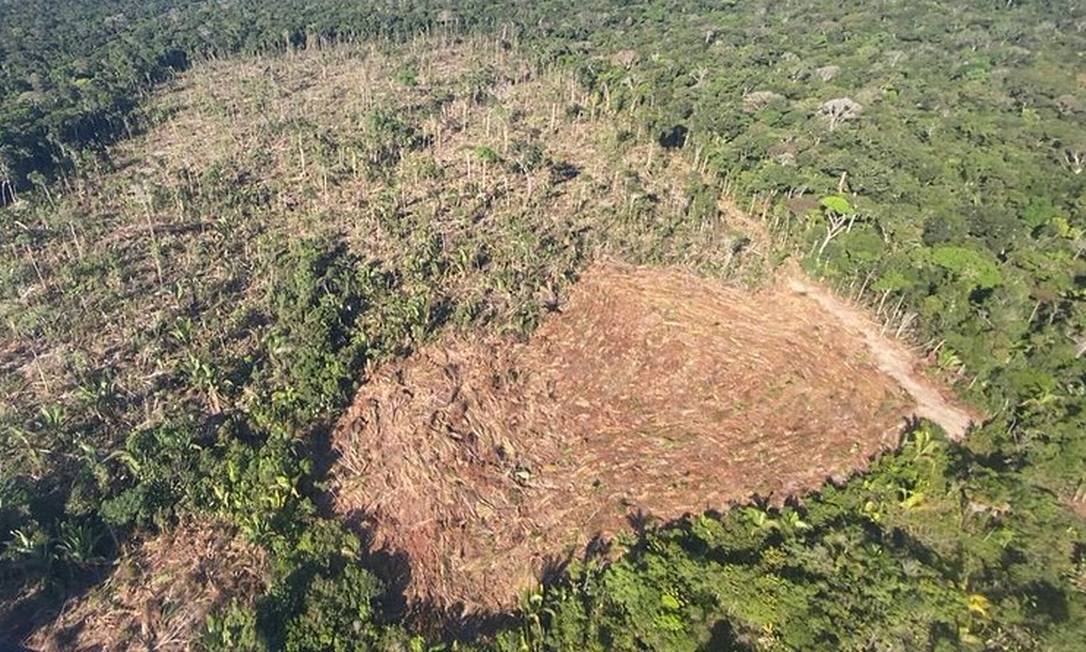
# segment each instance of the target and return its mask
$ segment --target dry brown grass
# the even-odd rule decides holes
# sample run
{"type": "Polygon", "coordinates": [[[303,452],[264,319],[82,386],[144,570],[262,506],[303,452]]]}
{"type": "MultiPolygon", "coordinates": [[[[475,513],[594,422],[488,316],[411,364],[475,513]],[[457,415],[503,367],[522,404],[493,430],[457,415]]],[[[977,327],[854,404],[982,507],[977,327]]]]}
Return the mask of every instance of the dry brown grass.
{"type": "Polygon", "coordinates": [[[816,489],[829,477],[844,478],[896,441],[911,404],[894,383],[874,369],[860,335],[837,327],[815,301],[780,288],[751,293],[698,279],[684,272],[599,263],[578,282],[565,309],[547,319],[528,343],[450,338],[385,367],[366,384],[336,430],[336,509],[372,535],[375,545],[408,556],[410,599],[473,611],[509,607],[546,566],[580,551],[595,536],[610,536],[644,520],[670,520],[689,513],[723,509],[757,494],[775,501],[816,489]]]}
{"type": "MultiPolygon", "coordinates": [[[[151,128],[111,149],[112,166],[86,169],[56,194],[57,210],[21,217],[36,235],[31,246],[0,253],[25,279],[19,299],[4,307],[4,315],[42,316],[0,332],[0,371],[14,403],[25,407],[74,401],[83,369],[107,371],[130,411],[122,416],[126,430],[160,419],[168,402],[157,397],[182,355],[166,333],[185,317],[198,314],[197,325],[230,319],[245,306],[257,306],[268,291],[268,267],[287,240],[340,232],[362,258],[392,270],[411,264],[419,245],[404,233],[432,239],[445,253],[485,256],[492,264],[482,275],[469,270],[447,279],[446,294],[455,302],[486,295],[498,322],[517,310],[522,297],[502,296],[482,278],[523,253],[517,230],[564,237],[584,239],[587,249],[639,262],[681,263],[723,275],[761,275],[762,256],[740,259],[733,254],[745,231],[722,212],[689,219],[687,185],[709,180],[685,152],[666,152],[644,134],[626,133],[624,116],[607,114],[599,99],[587,97],[568,73],[536,68],[514,53],[496,52],[492,42],[420,42],[392,51],[361,47],[337,47],[279,56],[204,62],[170,83],[150,104],[151,128]],[[404,150],[386,167],[367,162],[368,119],[375,111],[396,116],[415,129],[423,146],[404,150]],[[568,163],[575,177],[556,181],[546,167],[521,172],[512,161],[521,143],[539,144],[549,160],[568,163]],[[477,152],[487,146],[506,159],[502,164],[484,163],[477,152]],[[417,84],[399,82],[397,73],[406,66],[417,72],[417,84]],[[473,96],[474,83],[485,77],[481,98],[473,96]],[[221,170],[222,181],[210,182],[212,170],[221,170]]],[[[197,330],[194,337],[219,357],[242,356],[257,338],[244,331],[234,338],[197,330]]],[[[567,260],[539,259],[551,277],[562,278],[574,264],[567,260]]]]}
{"type": "MultiPolygon", "coordinates": [[[[263,313],[284,244],[308,236],[343,233],[360,259],[394,272],[410,267],[421,244],[437,244],[440,261],[466,261],[441,277],[443,300],[485,304],[479,322],[492,331],[518,319],[527,305],[561,300],[563,281],[575,275],[587,261],[608,254],[635,261],[684,264],[724,276],[743,274],[762,263],[761,255],[740,259],[735,246],[744,234],[722,210],[690,214],[688,186],[712,182],[688,152],[666,151],[583,91],[568,73],[539,68],[486,42],[419,42],[394,51],[342,46],[284,56],[203,62],[173,81],[149,104],[149,128],[110,149],[111,162],[92,163],[56,189],[49,204],[18,214],[19,244],[0,252],[17,292],[0,305],[0,387],[6,394],[0,417],[34,430],[40,406],[64,406],[67,422],[87,423],[101,452],[118,447],[125,433],[160,423],[176,412],[220,409],[185,380],[190,356],[213,364],[249,356],[261,344],[263,313]],[[368,121],[375,111],[395,115],[416,131],[419,142],[380,166],[367,163],[368,121]],[[514,162],[522,145],[539,146],[548,163],[524,170],[514,162]],[[405,61],[417,72],[417,84],[397,80],[405,61]],[[562,163],[571,174],[556,179],[549,163],[562,163]],[[545,257],[534,246],[539,239],[554,243],[545,257]],[[501,163],[488,162],[480,147],[499,153],[501,163]]],[[[92,609],[84,600],[38,640],[54,639],[92,609]]],[[[5,456],[40,474],[34,452],[0,441],[5,456]]],[[[93,595],[98,605],[108,605],[110,588],[119,588],[118,600],[134,591],[118,577],[93,595]]],[[[65,464],[67,441],[59,441],[50,463],[65,464]]],[[[106,621],[125,631],[113,611],[106,621]]]]}
{"type": "Polygon", "coordinates": [[[390,53],[375,49],[331,48],[287,56],[210,62],[180,80],[158,101],[157,110],[169,118],[122,156],[132,160],[146,177],[170,187],[183,180],[177,170],[201,171],[225,163],[236,164],[274,195],[268,221],[298,233],[331,227],[343,230],[360,253],[392,262],[404,257],[402,241],[376,213],[384,211],[422,216],[450,248],[465,231],[494,229],[494,223],[528,210],[539,211],[541,226],[580,215],[574,226],[608,233],[596,246],[608,253],[663,255],[672,261],[726,269],[733,260],[729,248],[746,232],[718,215],[704,223],[689,224],[682,243],[664,243],[652,224],[624,224],[614,216],[639,204],[651,206],[652,220],[660,225],[686,208],[688,183],[709,180],[704,159],[694,162],[692,153],[667,151],[641,131],[627,132],[627,117],[607,112],[601,99],[586,95],[569,72],[538,68],[514,53],[498,52],[486,41],[422,41],[390,53]],[[366,157],[367,122],[375,111],[399,117],[416,129],[423,148],[399,152],[400,157],[378,175],[366,157]],[[549,160],[567,163],[577,175],[556,184],[547,168],[517,169],[518,146],[537,144],[549,160]],[[417,82],[407,85],[396,78],[405,67],[418,72],[417,82]],[[478,149],[488,148],[504,159],[502,163],[487,162],[479,157],[478,149]],[[328,151],[328,140],[340,144],[328,151]]]}
{"type": "MultiPolygon", "coordinates": [[[[268,267],[284,241],[317,233],[342,232],[358,255],[393,271],[409,266],[420,245],[438,244],[445,258],[469,260],[443,278],[443,290],[453,303],[484,295],[497,325],[525,303],[518,284],[527,258],[556,283],[600,257],[669,265],[745,280],[764,279],[773,243],[760,226],[718,196],[717,209],[691,215],[689,186],[712,182],[693,152],[665,150],[581,91],[569,74],[541,69],[485,43],[417,43],[402,51],[338,48],[274,57],[206,62],[178,79],[155,102],[157,126],[114,149],[118,169],[77,179],[40,244],[16,255],[33,276],[19,307],[79,317],[32,341],[13,331],[0,340],[0,370],[19,379],[19,400],[25,406],[72,400],[76,378],[65,362],[80,353],[89,369],[112,369],[127,406],[119,432],[158,421],[176,399],[163,389],[185,351],[166,335],[179,318],[193,313],[218,330],[197,330],[193,338],[210,356],[240,355],[260,337],[260,332],[221,333],[244,306],[257,306],[268,291],[268,267]],[[367,119],[376,110],[395,114],[416,129],[421,143],[382,167],[366,164],[367,119]],[[519,170],[513,161],[526,143],[577,173],[557,180],[547,166],[519,170]],[[549,258],[537,257],[524,231],[561,241],[549,258]],[[102,267],[94,293],[79,292],[83,267],[102,267]],[[416,85],[396,80],[405,60],[418,73],[416,85]],[[226,183],[211,186],[203,175],[220,167],[226,183]],[[472,95],[472,82],[485,72],[484,98],[472,95]],[[487,162],[479,147],[495,151],[504,161],[487,162]],[[233,202],[232,193],[265,199],[233,202]],[[749,237],[754,244],[739,257],[740,243],[749,237]]],[[[846,475],[894,439],[908,402],[867,361],[861,341],[824,325],[814,304],[779,290],[755,294],[714,286],[684,274],[605,265],[588,272],[562,313],[551,318],[528,344],[455,336],[384,369],[363,391],[339,430],[338,506],[374,530],[377,544],[409,554],[412,598],[481,610],[509,605],[549,561],[582,547],[591,536],[619,531],[639,512],[664,520],[760,495],[781,497],[815,488],[829,475],[846,475]]],[[[110,610],[108,629],[142,634],[170,629],[150,615],[125,620],[110,610]]],[[[174,599],[163,592],[143,596],[119,579],[111,583],[123,605],[174,599]]],[[[42,637],[55,637],[94,607],[83,600],[42,637]]],[[[544,303],[566,301],[562,288],[550,286],[544,303]]],[[[134,554],[155,569],[154,549],[134,554]]],[[[99,606],[112,604],[106,590],[95,592],[99,606]]]]}
{"type": "Polygon", "coordinates": [[[267,556],[260,547],[245,542],[229,531],[209,523],[191,522],[146,541],[123,556],[111,576],[87,595],[68,603],[50,624],[34,633],[26,643],[31,648],[47,651],[78,650],[103,652],[117,650],[192,650],[201,635],[208,614],[235,599],[245,602],[253,599],[263,590],[267,556]]]}

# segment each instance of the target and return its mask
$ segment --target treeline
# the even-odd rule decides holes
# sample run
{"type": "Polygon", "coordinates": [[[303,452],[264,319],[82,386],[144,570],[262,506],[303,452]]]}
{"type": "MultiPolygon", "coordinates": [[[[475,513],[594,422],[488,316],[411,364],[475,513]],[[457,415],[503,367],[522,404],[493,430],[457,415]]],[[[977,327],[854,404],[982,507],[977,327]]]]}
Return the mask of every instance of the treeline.
{"type": "MultiPolygon", "coordinates": [[[[790,622],[786,629],[770,631],[757,647],[862,649],[896,639],[903,648],[973,646],[990,649],[1073,649],[1084,636],[1070,615],[1082,609],[1083,522],[1069,511],[1081,507],[1086,487],[1086,309],[1086,179],[1080,163],[1086,129],[1086,78],[1074,62],[1086,48],[1086,8],[1078,3],[885,3],[844,7],[820,2],[740,3],[678,18],[661,5],[641,8],[616,37],[599,31],[592,38],[620,56],[582,66],[583,77],[610,106],[628,106],[664,142],[680,131],[684,145],[746,195],[773,228],[806,254],[806,267],[867,301],[893,331],[912,335],[944,375],[991,417],[963,446],[952,445],[934,463],[904,463],[913,478],[935,472],[940,486],[900,484],[895,508],[905,520],[880,518],[879,487],[897,475],[883,466],[841,494],[827,489],[804,518],[855,499],[853,512],[797,548],[783,526],[753,551],[734,541],[708,545],[697,531],[659,542],[588,581],[645,586],[641,579],[660,571],[658,587],[678,582],[688,593],[698,587],[741,622],[790,622]],[[899,599],[924,586],[916,562],[967,588],[969,597],[923,596],[906,613],[859,616],[863,604],[877,605],[885,588],[899,599]],[[871,618],[894,630],[930,608],[947,614],[955,601],[973,615],[953,623],[920,617],[933,628],[916,640],[862,632],[871,618]],[[844,606],[846,587],[825,590],[854,563],[865,569],[849,587],[864,598],[834,618],[816,614],[844,606]],[[864,561],[837,557],[851,527],[860,527],[864,561]],[[904,576],[876,579],[887,556],[899,560],[904,576]],[[682,580],[673,571],[698,560],[682,580]],[[701,584],[714,567],[722,578],[701,584]],[[795,618],[768,618],[780,608],[795,618]],[[762,571],[746,576],[757,557],[762,571]],[[747,594],[760,580],[771,586],[747,594]]],[[[628,602],[600,596],[588,609],[559,601],[566,613],[584,613],[590,628],[614,616],[622,630],[653,619],[628,602]]]]}

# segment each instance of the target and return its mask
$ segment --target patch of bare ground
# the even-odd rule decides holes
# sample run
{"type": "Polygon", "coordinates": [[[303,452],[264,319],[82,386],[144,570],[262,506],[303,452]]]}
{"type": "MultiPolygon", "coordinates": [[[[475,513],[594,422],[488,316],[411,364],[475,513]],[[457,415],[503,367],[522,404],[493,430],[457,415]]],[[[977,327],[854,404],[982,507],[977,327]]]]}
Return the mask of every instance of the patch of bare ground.
{"type": "Polygon", "coordinates": [[[861,337],[879,370],[894,380],[916,402],[915,415],[929,420],[941,426],[952,439],[961,440],[973,424],[982,420],[975,411],[953,399],[950,393],[925,377],[915,356],[897,340],[883,335],[885,328],[879,325],[862,311],[840,299],[824,288],[799,275],[793,275],[787,282],[788,287],[795,292],[811,298],[840,326],[861,337]]]}
{"type": "MultiPolygon", "coordinates": [[[[55,191],[48,210],[25,211],[15,223],[28,244],[0,250],[0,263],[17,271],[18,293],[0,307],[11,327],[0,332],[0,384],[6,397],[0,416],[34,429],[41,406],[62,405],[68,420],[94,424],[95,446],[104,451],[122,445],[123,434],[159,423],[181,407],[212,413],[235,407],[227,392],[197,390],[187,379],[194,361],[214,370],[253,355],[262,345],[269,300],[285,242],[340,234],[366,263],[393,272],[433,261],[448,266],[440,281],[443,297],[491,331],[520,328],[539,306],[555,302],[588,260],[603,254],[651,264],[678,264],[724,278],[765,278],[764,251],[748,252],[745,231],[715,207],[719,192],[702,156],[662,147],[602,99],[585,93],[571,72],[540,66],[485,42],[418,42],[405,49],[338,47],[278,56],[203,62],[174,80],[147,104],[147,130],[111,148],[108,163],[89,165],[55,191]]],[[[90,611],[130,603],[136,587],[116,575],[33,639],[43,644],[76,629],[81,615],[128,635],[144,631],[139,620],[121,621],[120,612],[90,611]]],[[[1,444],[5,460],[41,474],[34,447],[1,444]]],[[[71,640],[92,642],[107,632],[89,629],[71,640]]],[[[158,577],[150,569],[137,578],[158,577]]]]}
{"type": "Polygon", "coordinates": [[[757,495],[777,502],[818,488],[827,478],[844,479],[896,441],[916,403],[873,360],[862,334],[844,326],[817,301],[781,286],[754,293],[706,281],[684,272],[597,263],[581,277],[564,308],[548,317],[528,342],[450,338],[379,370],[363,387],[336,429],[335,507],[355,525],[367,531],[376,546],[405,555],[409,561],[408,599],[481,612],[508,607],[550,567],[583,550],[591,540],[628,529],[633,522],[674,519],[689,513],[723,509],[757,495]]]}
{"type": "Polygon", "coordinates": [[[245,542],[228,530],[206,523],[189,523],[144,542],[122,558],[109,578],[90,593],[66,604],[60,614],[25,642],[30,648],[48,652],[66,650],[94,651],[133,650],[189,650],[198,640],[208,614],[236,598],[243,601],[253,599],[262,592],[267,557],[261,548],[245,542]]]}

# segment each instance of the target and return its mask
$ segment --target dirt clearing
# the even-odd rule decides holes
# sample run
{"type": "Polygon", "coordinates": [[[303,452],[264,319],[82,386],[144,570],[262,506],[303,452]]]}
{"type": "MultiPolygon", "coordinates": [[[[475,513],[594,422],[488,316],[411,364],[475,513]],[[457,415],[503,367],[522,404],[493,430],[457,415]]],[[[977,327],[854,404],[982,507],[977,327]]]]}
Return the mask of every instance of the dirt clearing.
{"type": "Polygon", "coordinates": [[[882,334],[883,329],[861,311],[839,299],[824,288],[798,276],[793,276],[788,282],[788,287],[795,292],[808,296],[816,302],[843,327],[862,337],[878,368],[900,385],[916,403],[915,414],[940,425],[952,439],[962,440],[972,423],[980,420],[980,416],[950,399],[946,391],[928,380],[918,371],[915,357],[900,343],[882,334]]]}
{"type": "Polygon", "coordinates": [[[713,284],[682,272],[630,267],[609,263],[592,266],[573,290],[568,304],[547,319],[527,343],[448,339],[377,371],[338,426],[333,442],[340,456],[334,469],[336,509],[372,536],[375,547],[406,557],[404,570],[408,599],[480,612],[508,606],[547,569],[580,552],[595,537],[607,537],[637,523],[727,507],[757,494],[775,501],[816,489],[829,477],[844,478],[897,441],[906,419],[916,411],[916,403],[873,359],[861,333],[843,325],[818,302],[784,286],[755,293],[713,284]]]}

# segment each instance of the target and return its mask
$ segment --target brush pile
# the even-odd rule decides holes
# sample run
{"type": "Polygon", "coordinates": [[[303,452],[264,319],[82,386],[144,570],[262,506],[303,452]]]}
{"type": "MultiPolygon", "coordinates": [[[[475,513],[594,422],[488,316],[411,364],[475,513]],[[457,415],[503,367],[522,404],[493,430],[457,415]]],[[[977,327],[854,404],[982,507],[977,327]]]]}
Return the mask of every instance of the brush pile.
{"type": "Polygon", "coordinates": [[[561,310],[549,316],[528,342],[449,338],[380,369],[363,387],[335,432],[335,509],[371,538],[374,545],[407,560],[402,569],[409,601],[479,613],[513,605],[522,591],[591,543],[649,522],[716,510],[758,495],[776,503],[818,488],[828,477],[843,479],[896,442],[912,402],[872,364],[859,336],[835,326],[815,301],[780,288],[755,293],[710,283],[683,272],[599,263],[588,269],[561,310]]]}
{"type": "Polygon", "coordinates": [[[116,569],[105,582],[86,595],[70,601],[48,627],[38,631],[28,643],[32,648],[48,652],[66,650],[120,651],[137,649],[156,650],[189,650],[200,635],[208,615],[227,605],[234,599],[249,603],[264,590],[267,562],[264,550],[244,540],[229,529],[215,523],[191,521],[143,542],[123,555],[116,569]]]}

